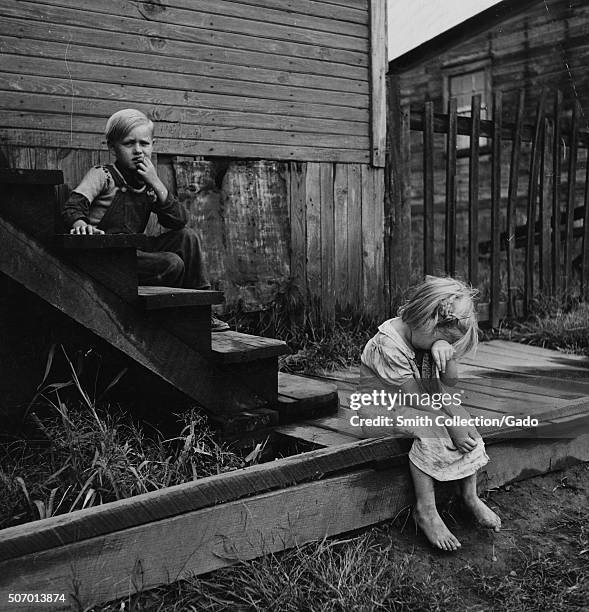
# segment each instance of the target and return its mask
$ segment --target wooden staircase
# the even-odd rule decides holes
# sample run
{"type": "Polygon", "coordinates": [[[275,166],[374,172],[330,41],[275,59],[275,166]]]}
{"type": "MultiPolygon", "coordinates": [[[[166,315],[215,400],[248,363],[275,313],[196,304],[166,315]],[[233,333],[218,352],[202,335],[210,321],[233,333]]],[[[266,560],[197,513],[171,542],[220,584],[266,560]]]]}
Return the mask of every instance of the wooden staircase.
{"type": "Polygon", "coordinates": [[[57,226],[54,186],[62,182],[61,172],[0,170],[3,193],[0,203],[0,271],[201,405],[227,435],[236,437],[249,430],[262,429],[298,418],[297,405],[301,405],[301,418],[338,409],[336,386],[326,385],[320,388],[304,379],[278,374],[278,357],[290,351],[284,342],[231,331],[210,333],[211,306],[223,302],[222,291],[137,286],[136,252],[146,241],[146,235],[84,235],[55,234],[57,226]]]}

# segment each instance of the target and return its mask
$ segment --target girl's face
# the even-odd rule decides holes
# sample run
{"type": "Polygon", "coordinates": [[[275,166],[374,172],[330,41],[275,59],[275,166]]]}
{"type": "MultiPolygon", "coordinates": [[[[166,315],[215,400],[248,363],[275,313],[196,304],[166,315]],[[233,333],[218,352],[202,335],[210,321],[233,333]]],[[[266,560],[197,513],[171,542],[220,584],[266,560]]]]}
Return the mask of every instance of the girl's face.
{"type": "Polygon", "coordinates": [[[150,126],[146,124],[134,128],[120,141],[109,146],[110,150],[116,156],[116,160],[122,168],[132,171],[136,170],[137,164],[146,158],[150,159],[152,154],[153,144],[152,130],[150,126]]]}

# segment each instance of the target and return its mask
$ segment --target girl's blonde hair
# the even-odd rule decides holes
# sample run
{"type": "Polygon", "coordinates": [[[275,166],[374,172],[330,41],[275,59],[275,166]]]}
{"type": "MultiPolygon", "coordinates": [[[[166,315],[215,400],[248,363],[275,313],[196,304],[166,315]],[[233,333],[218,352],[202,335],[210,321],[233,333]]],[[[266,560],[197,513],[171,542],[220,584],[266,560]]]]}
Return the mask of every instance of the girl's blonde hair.
{"type": "Polygon", "coordinates": [[[463,282],[449,277],[441,277],[427,276],[423,282],[411,288],[407,301],[399,308],[399,314],[404,322],[411,328],[419,329],[427,333],[437,332],[446,340],[452,344],[458,357],[477,348],[478,342],[478,321],[474,299],[479,292],[463,282]]]}
{"type": "Polygon", "coordinates": [[[123,140],[131,130],[141,125],[147,125],[153,131],[153,123],[145,114],[138,110],[129,108],[120,110],[115,113],[108,119],[105,130],[105,135],[108,145],[113,145],[123,140]]]}

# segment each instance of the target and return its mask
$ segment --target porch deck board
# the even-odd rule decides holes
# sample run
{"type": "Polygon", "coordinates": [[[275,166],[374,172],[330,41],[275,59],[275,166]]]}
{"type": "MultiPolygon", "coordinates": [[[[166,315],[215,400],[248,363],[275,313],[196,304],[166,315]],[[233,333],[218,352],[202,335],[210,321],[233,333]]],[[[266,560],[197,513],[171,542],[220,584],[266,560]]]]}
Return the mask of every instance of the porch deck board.
{"type": "MultiPolygon", "coordinates": [[[[546,426],[578,422],[580,427],[585,427],[589,414],[589,359],[583,356],[571,355],[548,349],[498,340],[481,343],[475,356],[463,360],[459,367],[461,380],[455,389],[463,391],[463,404],[472,416],[497,417],[504,415],[524,416],[529,415],[539,419],[546,426]]],[[[337,414],[297,423],[297,428],[288,431],[278,427],[280,433],[316,443],[341,443],[335,432],[356,439],[363,438],[360,428],[351,425],[350,418],[356,413],[349,408],[351,394],[355,391],[359,376],[359,366],[341,370],[321,372],[316,378],[337,384],[340,408],[337,414]]],[[[535,432],[514,428],[508,431],[490,427],[481,429],[481,433],[491,441],[507,434],[511,438],[528,437],[535,432]]]]}

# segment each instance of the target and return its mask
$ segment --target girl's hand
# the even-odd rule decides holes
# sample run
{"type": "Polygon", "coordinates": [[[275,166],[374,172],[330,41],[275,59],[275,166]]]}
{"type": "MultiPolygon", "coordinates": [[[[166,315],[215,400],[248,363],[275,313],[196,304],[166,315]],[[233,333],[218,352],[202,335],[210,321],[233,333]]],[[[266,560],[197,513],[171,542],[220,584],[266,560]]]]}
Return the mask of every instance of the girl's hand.
{"type": "Polygon", "coordinates": [[[445,373],[447,362],[453,359],[454,353],[454,349],[451,344],[444,340],[437,340],[432,345],[430,350],[435,363],[441,374],[445,373]]]}
{"type": "Polygon", "coordinates": [[[474,426],[455,426],[457,427],[447,426],[447,430],[457,450],[458,450],[462,453],[467,453],[472,451],[477,445],[480,438],[480,435],[474,426]]]}
{"type": "Polygon", "coordinates": [[[69,234],[83,235],[87,235],[98,234],[96,235],[104,234],[105,232],[92,225],[81,219],[77,219],[79,220],[75,221],[69,234]]]}

